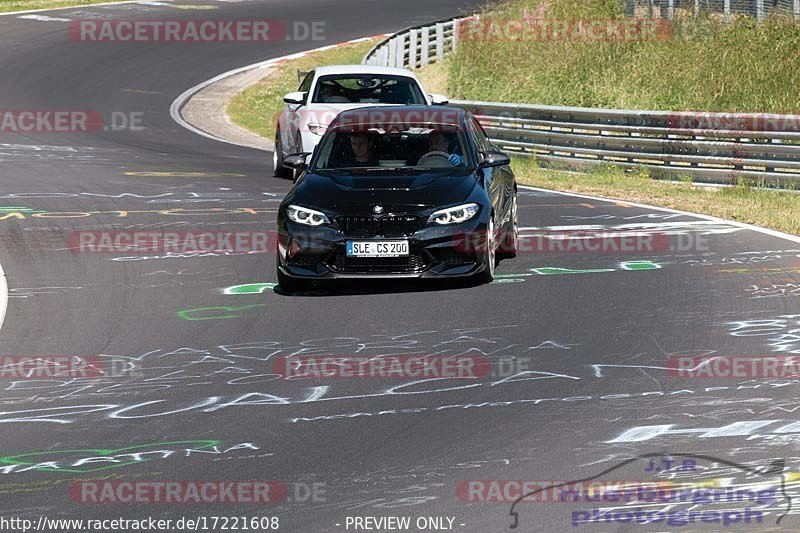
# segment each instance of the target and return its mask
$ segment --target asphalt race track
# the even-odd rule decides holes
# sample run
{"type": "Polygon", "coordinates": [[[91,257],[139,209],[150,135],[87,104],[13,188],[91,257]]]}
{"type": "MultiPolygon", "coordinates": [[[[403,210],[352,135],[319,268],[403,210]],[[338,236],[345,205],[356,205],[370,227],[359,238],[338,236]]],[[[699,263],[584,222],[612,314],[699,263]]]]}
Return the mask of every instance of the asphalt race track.
{"type": "Polygon", "coordinates": [[[524,236],[583,229],[661,236],[659,250],[524,253],[499,265],[497,282],[482,286],[399,283],[354,283],[292,296],[277,292],[273,254],[203,255],[72,253],[70,232],[113,230],[273,230],[276,207],[291,184],[272,177],[271,154],[213,141],[180,128],[169,116],[169,105],[184,90],[224,71],[266,59],[454,15],[472,7],[456,0],[386,2],[375,0],[246,1],[184,0],[58,10],[36,18],[0,17],[0,101],[5,109],[77,109],[141,117],[143,129],[89,133],[0,133],[0,260],[9,284],[8,307],[0,338],[0,356],[82,355],[124,363],[125,374],[89,379],[12,379],[0,382],[0,517],[100,519],[206,518],[205,531],[227,531],[208,517],[279,517],[279,532],[393,531],[380,517],[411,517],[410,531],[508,532],[516,512],[520,531],[798,531],[800,520],[791,504],[800,479],[799,381],[791,379],[716,379],[677,377],[666,369],[671,356],[751,356],[800,354],[800,243],[731,224],[644,207],[521,188],[519,204],[524,236]],[[69,21],[103,18],[325,21],[325,42],[232,43],[82,43],[69,40],[69,21]],[[585,479],[641,480],[770,491],[773,497],[750,503],[520,502],[507,480],[556,483],[585,479]],[[292,355],[424,355],[476,357],[488,362],[487,373],[476,379],[283,379],[274,372],[277,358],[292,355]],[[287,489],[287,498],[273,503],[89,503],[80,480],[98,482],[270,480],[287,489]],[[635,508],[694,510],[759,508],[761,522],[746,523],[744,513],[715,522],[678,525],[616,521],[573,525],[578,510],[635,508]],[[487,503],[491,482],[508,490],[487,503]]]}

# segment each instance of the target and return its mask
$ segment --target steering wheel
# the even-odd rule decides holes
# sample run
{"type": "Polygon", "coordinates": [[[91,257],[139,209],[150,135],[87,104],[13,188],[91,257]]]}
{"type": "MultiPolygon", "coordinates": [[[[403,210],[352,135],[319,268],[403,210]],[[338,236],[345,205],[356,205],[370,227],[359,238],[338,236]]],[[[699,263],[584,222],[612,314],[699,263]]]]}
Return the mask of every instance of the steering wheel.
{"type": "Polygon", "coordinates": [[[417,166],[445,167],[453,167],[449,160],[450,155],[448,153],[441,151],[430,151],[420,157],[417,163],[417,166]]]}

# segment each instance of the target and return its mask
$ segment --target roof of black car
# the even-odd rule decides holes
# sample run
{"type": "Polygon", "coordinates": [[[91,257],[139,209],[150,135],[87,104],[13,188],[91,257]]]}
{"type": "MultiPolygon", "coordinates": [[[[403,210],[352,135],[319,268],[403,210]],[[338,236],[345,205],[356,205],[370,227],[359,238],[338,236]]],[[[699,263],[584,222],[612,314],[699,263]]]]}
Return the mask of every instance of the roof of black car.
{"type": "Polygon", "coordinates": [[[399,123],[412,124],[439,124],[449,126],[460,127],[464,121],[466,111],[460,108],[445,106],[378,106],[362,107],[343,111],[330,122],[329,128],[335,128],[357,126],[361,128],[377,126],[384,124],[395,124],[399,123]]]}

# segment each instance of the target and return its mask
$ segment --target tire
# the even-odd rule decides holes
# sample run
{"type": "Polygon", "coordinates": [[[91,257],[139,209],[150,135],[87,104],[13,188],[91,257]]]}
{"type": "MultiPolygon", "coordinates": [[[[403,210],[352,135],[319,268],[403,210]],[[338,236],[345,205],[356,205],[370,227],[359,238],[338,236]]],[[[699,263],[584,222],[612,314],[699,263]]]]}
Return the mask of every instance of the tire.
{"type": "Polygon", "coordinates": [[[516,192],[512,198],[512,211],[510,223],[510,227],[507,227],[502,240],[498,254],[499,258],[513,258],[517,256],[519,240],[519,229],[516,192]]]}
{"type": "Polygon", "coordinates": [[[495,268],[497,261],[496,250],[497,246],[494,231],[493,214],[491,214],[487,225],[486,238],[483,243],[483,250],[485,269],[475,276],[476,281],[481,284],[490,283],[494,280],[495,268]]]}
{"type": "Polygon", "coordinates": [[[284,159],[281,137],[281,132],[279,128],[276,128],[275,143],[273,155],[274,177],[282,179],[290,179],[292,176],[292,169],[285,168],[283,163],[284,159]]]}

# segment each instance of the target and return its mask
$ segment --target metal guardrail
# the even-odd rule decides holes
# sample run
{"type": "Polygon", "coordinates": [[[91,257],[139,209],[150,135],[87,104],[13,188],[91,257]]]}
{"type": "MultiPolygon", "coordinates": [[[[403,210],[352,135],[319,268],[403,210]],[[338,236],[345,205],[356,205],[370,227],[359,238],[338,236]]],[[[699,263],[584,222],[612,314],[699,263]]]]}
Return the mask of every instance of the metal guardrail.
{"type": "MultiPolygon", "coordinates": [[[[452,100],[450,105],[467,109],[479,119],[495,145],[511,154],[534,157],[544,165],[582,170],[605,165],[627,168],[647,168],[654,177],[692,176],[692,180],[713,183],[734,183],[741,178],[772,186],[800,186],[800,115],[783,115],[744,113],[720,113],[620,110],[452,100]]],[[[456,47],[459,21],[474,17],[465,17],[407,29],[383,41],[365,56],[364,64],[418,68],[441,59],[456,47]]]]}
{"type": "Polygon", "coordinates": [[[734,17],[742,15],[754,18],[759,22],[763,22],[767,17],[775,15],[792,18],[796,21],[800,21],[800,0],[626,0],[626,13],[631,16],[641,17],[673,19],[682,11],[695,15],[702,13],[719,13],[725,22],[730,22],[734,17]]]}
{"type": "Polygon", "coordinates": [[[479,119],[493,142],[501,149],[511,154],[534,156],[547,165],[587,168],[602,165],[613,165],[629,168],[647,167],[653,175],[690,176],[697,180],[715,183],[729,183],[741,178],[777,185],[800,184],[800,115],[782,115],[638,111],[496,103],[491,102],[451,101],[451,105],[467,109],[479,119]]]}
{"type": "Polygon", "coordinates": [[[457,45],[458,35],[457,25],[461,21],[473,16],[452,18],[410,28],[393,35],[380,43],[364,56],[362,64],[415,69],[443,59],[444,55],[455,50],[457,45]]]}

